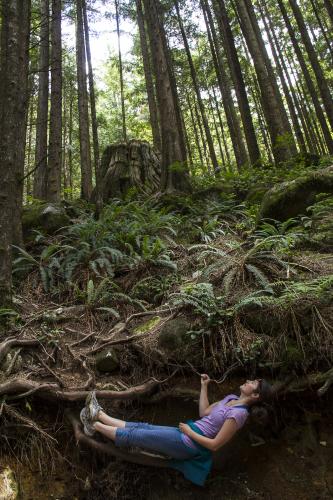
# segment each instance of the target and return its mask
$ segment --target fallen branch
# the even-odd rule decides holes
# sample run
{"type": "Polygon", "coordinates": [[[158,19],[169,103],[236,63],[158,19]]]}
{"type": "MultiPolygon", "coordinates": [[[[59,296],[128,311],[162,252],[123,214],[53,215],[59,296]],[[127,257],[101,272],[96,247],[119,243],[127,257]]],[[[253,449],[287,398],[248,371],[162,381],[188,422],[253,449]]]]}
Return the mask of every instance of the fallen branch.
{"type": "Polygon", "coordinates": [[[32,339],[21,340],[16,338],[10,338],[0,344],[0,364],[6,356],[12,347],[30,347],[37,346],[41,343],[38,340],[32,339]]]}
{"type": "Polygon", "coordinates": [[[168,467],[168,459],[159,457],[154,457],[143,452],[141,453],[134,453],[129,451],[125,451],[120,448],[117,448],[111,441],[107,443],[100,442],[83,434],[81,424],[71,411],[66,411],[65,416],[72,426],[77,444],[82,444],[100,453],[112,456],[116,458],[140,465],[143,465],[153,467],[168,467]]]}
{"type": "Polygon", "coordinates": [[[58,381],[60,387],[64,387],[64,383],[63,382],[60,378],[45,362],[36,354],[35,355],[35,356],[37,359],[48,372],[58,381]]]}

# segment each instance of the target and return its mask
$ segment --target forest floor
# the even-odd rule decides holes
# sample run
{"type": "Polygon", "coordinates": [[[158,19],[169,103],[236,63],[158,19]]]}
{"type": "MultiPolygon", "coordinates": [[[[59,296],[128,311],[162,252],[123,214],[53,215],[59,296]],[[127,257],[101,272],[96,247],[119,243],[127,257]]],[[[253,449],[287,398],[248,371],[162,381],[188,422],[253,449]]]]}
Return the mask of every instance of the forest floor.
{"type": "Polygon", "coordinates": [[[3,472],[10,469],[19,489],[19,495],[0,498],[30,500],[49,499],[124,500],[219,499],[328,499],[333,497],[333,408],[332,404],[333,312],[332,305],[333,249],[313,247],[306,228],[292,218],[286,225],[256,227],[252,210],[223,202],[188,206],[188,215],[183,215],[184,203],[181,199],[181,212],[169,213],[135,203],[109,205],[104,220],[97,221],[85,213],[64,231],[31,244],[18,260],[22,274],[15,291],[16,311],[0,310],[12,318],[0,336],[0,493],[3,472]],[[75,423],[89,391],[94,388],[104,408],[118,418],[176,426],[180,422],[198,415],[199,375],[203,371],[220,380],[210,385],[210,401],[220,400],[227,393],[237,393],[244,377],[261,376],[277,383],[276,399],[268,407],[269,419],[264,427],[250,422],[216,457],[214,468],[204,488],[195,487],[174,471],[124,462],[111,456],[115,451],[101,439],[84,441],[75,423]],[[116,356],[115,367],[105,370],[97,367],[97,356],[112,349],[116,356]],[[171,334],[182,324],[184,331],[162,337],[163,328],[172,323],[171,334]]]}

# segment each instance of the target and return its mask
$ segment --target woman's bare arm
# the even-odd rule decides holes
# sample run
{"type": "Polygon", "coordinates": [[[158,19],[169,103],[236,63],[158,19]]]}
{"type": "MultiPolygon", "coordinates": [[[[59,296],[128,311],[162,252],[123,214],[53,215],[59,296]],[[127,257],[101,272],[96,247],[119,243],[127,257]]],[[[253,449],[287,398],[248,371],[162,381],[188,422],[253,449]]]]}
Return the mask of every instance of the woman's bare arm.
{"type": "Polygon", "coordinates": [[[212,451],[216,451],[224,445],[234,436],[237,431],[237,423],[232,417],[231,419],[227,419],[218,433],[215,438],[211,439],[206,437],[199,434],[194,431],[186,424],[180,423],[179,428],[183,433],[187,435],[196,442],[202,446],[212,451]]]}
{"type": "Polygon", "coordinates": [[[210,381],[209,376],[205,374],[201,374],[201,389],[199,403],[199,416],[202,417],[207,415],[206,411],[209,407],[208,392],[208,385],[210,381]]]}

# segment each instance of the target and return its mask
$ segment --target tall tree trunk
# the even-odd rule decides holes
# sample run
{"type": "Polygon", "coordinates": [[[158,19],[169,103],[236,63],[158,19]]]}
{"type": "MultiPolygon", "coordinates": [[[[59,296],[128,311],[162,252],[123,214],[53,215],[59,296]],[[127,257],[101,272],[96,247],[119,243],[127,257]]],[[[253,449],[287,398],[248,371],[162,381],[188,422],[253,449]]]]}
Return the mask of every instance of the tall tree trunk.
{"type": "Polygon", "coordinates": [[[119,70],[120,85],[121,95],[121,99],[122,119],[123,141],[127,141],[126,117],[125,110],[124,89],[123,70],[122,59],[120,39],[120,34],[119,11],[119,7],[118,0],[115,0],[116,16],[117,33],[118,43],[118,48],[119,70]]]}
{"type": "Polygon", "coordinates": [[[241,169],[243,165],[248,164],[248,158],[243,140],[242,132],[237,114],[234,105],[229,78],[224,68],[225,66],[219,47],[219,42],[210,10],[206,10],[204,2],[202,4],[207,33],[219,86],[222,97],[222,101],[226,117],[235,156],[238,169],[241,169]]]}
{"type": "Polygon", "coordinates": [[[305,142],[293,101],[283,72],[277,52],[275,44],[277,40],[275,37],[273,41],[273,28],[271,20],[269,17],[268,11],[265,7],[265,12],[264,12],[260,1],[259,3],[259,8],[262,19],[265,29],[268,40],[271,48],[273,57],[278,74],[280,79],[292,122],[295,133],[299,147],[300,151],[306,152],[306,147],[305,142]],[[268,22],[266,19],[267,16],[268,22]]]}
{"type": "Polygon", "coordinates": [[[296,153],[296,147],[286,112],[284,108],[282,98],[275,77],[260,31],[251,2],[248,0],[238,0],[236,4],[241,23],[241,27],[253,60],[260,88],[263,108],[272,143],[274,157],[276,162],[279,163],[287,160],[296,153]]]}
{"type": "Polygon", "coordinates": [[[88,102],[87,83],[85,47],[82,8],[82,0],[77,0],[77,19],[76,42],[77,79],[78,83],[79,138],[80,146],[81,174],[81,197],[87,201],[90,199],[92,191],[92,178],[91,155],[90,145],[89,122],[88,102]]]}
{"type": "Polygon", "coordinates": [[[188,173],[185,141],[180,116],[179,102],[174,83],[170,59],[167,49],[166,37],[163,25],[160,18],[160,4],[155,0],[144,0],[144,7],[148,30],[156,82],[156,92],[160,113],[162,148],[162,168],[161,189],[164,191],[172,191],[177,190],[186,192],[191,190],[188,173]]]}
{"type": "Polygon", "coordinates": [[[49,86],[49,0],[41,0],[40,5],[40,41],[39,64],[38,70],[39,74],[38,105],[37,111],[36,132],[35,161],[35,167],[36,169],[34,177],[33,196],[38,199],[45,199],[47,192],[47,143],[48,121],[48,108],[49,86]]]}
{"type": "MultiPolygon", "coordinates": [[[[240,64],[233,36],[226,9],[224,0],[214,0],[213,5],[215,14],[221,35],[231,74],[237,97],[238,104],[243,124],[243,127],[251,164],[258,164],[260,161],[260,152],[255,132],[247,94],[240,64]]],[[[207,10],[209,7],[207,0],[204,0],[207,10]]]]}
{"type": "Polygon", "coordinates": [[[156,101],[152,72],[150,62],[150,58],[147,39],[142,6],[142,0],[136,0],[137,18],[140,36],[140,40],[143,63],[145,78],[149,109],[151,128],[152,128],[153,142],[157,150],[161,151],[161,137],[158,116],[158,111],[156,101]]]}
{"type": "Polygon", "coordinates": [[[1,184],[0,207],[0,307],[11,305],[11,287],[12,283],[11,268],[11,246],[14,240],[14,235],[18,232],[17,224],[20,224],[20,211],[22,203],[22,192],[24,164],[25,138],[26,134],[23,128],[26,124],[27,108],[28,66],[28,55],[30,27],[30,12],[31,2],[27,0],[24,3],[18,0],[1,0],[1,7],[2,17],[0,59],[1,80],[0,87],[0,172],[1,184]]]}
{"type": "Polygon", "coordinates": [[[89,28],[87,12],[86,4],[86,0],[82,0],[82,9],[84,25],[84,35],[88,68],[89,93],[91,114],[91,120],[93,140],[94,161],[94,165],[96,184],[98,184],[99,154],[99,148],[98,129],[96,111],[96,105],[95,90],[93,70],[92,65],[90,43],[89,28]]]}
{"type": "Polygon", "coordinates": [[[180,14],[179,5],[178,0],[174,0],[174,4],[176,9],[178,21],[182,37],[184,44],[191,75],[194,89],[196,94],[204,128],[209,150],[212,163],[214,171],[218,173],[219,167],[213,141],[207,118],[204,104],[201,95],[197,78],[196,70],[195,70],[191,53],[187,38],[180,14]]]}
{"type": "Polygon", "coordinates": [[[332,0],[324,0],[324,4],[329,15],[331,21],[332,27],[333,29],[333,4],[332,0]]]}
{"type": "Polygon", "coordinates": [[[299,63],[309,92],[315,109],[318,120],[322,129],[326,144],[330,153],[333,154],[333,141],[332,136],[318,98],[316,90],[309,71],[306,64],[304,57],[301,50],[296,37],[295,32],[292,26],[286,9],[284,5],[283,0],[277,0],[280,9],[282,14],[295,52],[299,63]]]}
{"type": "Polygon", "coordinates": [[[191,121],[194,133],[195,141],[197,148],[201,165],[202,168],[204,163],[204,162],[198,132],[195,118],[194,117],[193,111],[190,98],[189,97],[187,93],[186,96],[186,100],[188,108],[190,111],[191,121]]]}
{"type": "Polygon", "coordinates": [[[298,27],[312,67],[314,73],[316,78],[318,87],[329,122],[331,126],[331,130],[333,130],[333,102],[332,97],[329,90],[327,82],[317,56],[315,51],[313,47],[309,36],[307,30],[301,11],[295,0],[288,0],[294,14],[298,27]]]}
{"type": "Polygon", "coordinates": [[[317,5],[315,0],[310,0],[311,5],[313,10],[319,26],[321,30],[322,35],[324,38],[331,56],[333,59],[333,55],[332,40],[329,40],[324,26],[319,14],[319,6],[317,5]]]}
{"type": "Polygon", "coordinates": [[[47,201],[56,202],[60,201],[61,195],[61,176],[62,154],[62,53],[61,30],[61,0],[52,0],[51,40],[51,93],[50,116],[49,151],[47,185],[47,201]]]}

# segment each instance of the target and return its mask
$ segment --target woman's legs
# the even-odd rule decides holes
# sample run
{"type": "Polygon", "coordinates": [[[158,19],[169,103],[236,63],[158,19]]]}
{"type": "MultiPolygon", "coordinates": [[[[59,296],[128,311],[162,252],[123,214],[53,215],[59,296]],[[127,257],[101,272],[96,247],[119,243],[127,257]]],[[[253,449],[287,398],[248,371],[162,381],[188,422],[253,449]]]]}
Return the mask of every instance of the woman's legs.
{"type": "Polygon", "coordinates": [[[122,420],[114,418],[109,416],[102,410],[101,409],[98,413],[97,417],[97,421],[100,422],[106,426],[109,426],[119,428],[124,428],[126,424],[126,422],[122,420]]]}
{"type": "Polygon", "coordinates": [[[163,454],[172,458],[181,459],[186,459],[191,458],[197,455],[197,450],[189,447],[182,441],[181,434],[177,428],[163,427],[157,426],[157,429],[147,429],[142,426],[149,424],[131,423],[129,427],[122,428],[105,425],[100,422],[95,422],[93,425],[94,429],[115,442],[116,446],[129,448],[132,447],[137,447],[163,454]]]}

